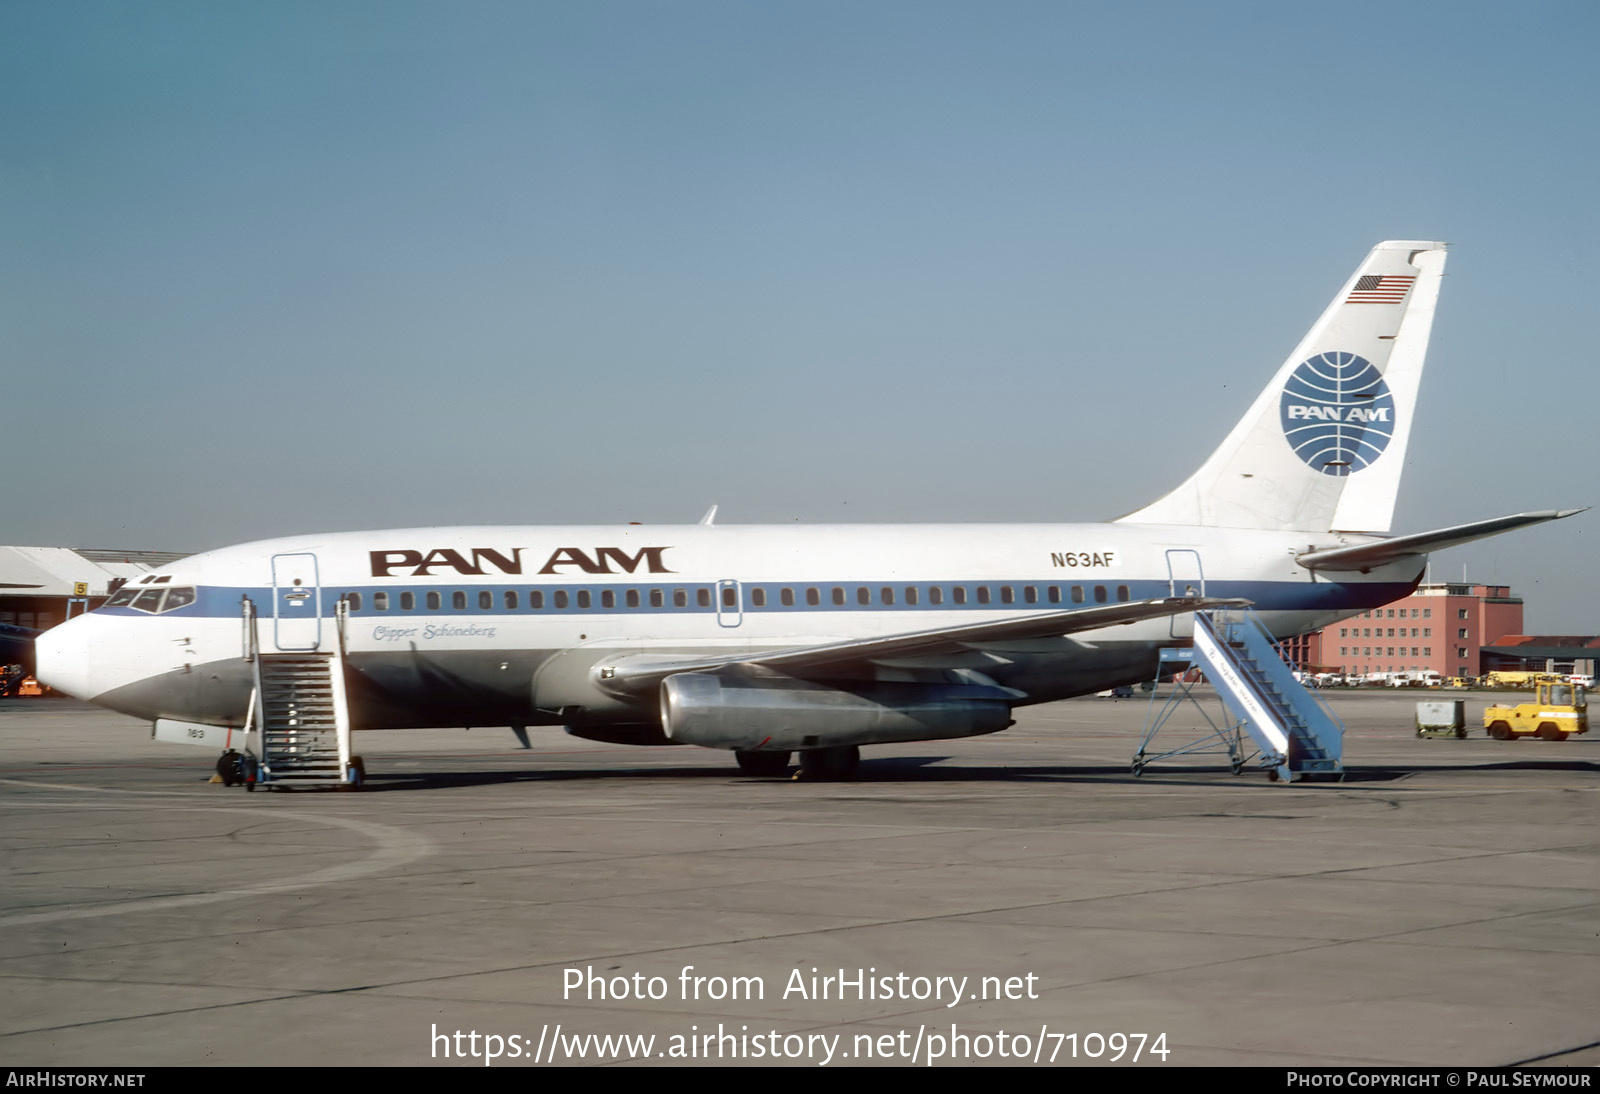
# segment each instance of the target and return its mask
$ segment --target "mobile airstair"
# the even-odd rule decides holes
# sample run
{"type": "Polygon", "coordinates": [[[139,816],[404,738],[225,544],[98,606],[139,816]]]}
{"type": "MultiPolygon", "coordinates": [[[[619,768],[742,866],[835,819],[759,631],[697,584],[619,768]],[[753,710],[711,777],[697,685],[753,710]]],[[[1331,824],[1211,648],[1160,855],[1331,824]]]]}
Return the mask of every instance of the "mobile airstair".
{"type": "Polygon", "coordinates": [[[254,604],[243,598],[245,656],[252,666],[254,684],[244,740],[256,778],[246,780],[247,790],[259,785],[289,787],[359,786],[363,780],[362,764],[351,755],[350,724],[343,659],[344,603],[339,601],[338,642],[327,649],[321,641],[312,649],[265,652],[261,647],[254,604]]]}
{"type": "Polygon", "coordinates": [[[1342,723],[1317,693],[1301,685],[1280,646],[1255,613],[1248,609],[1193,613],[1193,650],[1163,650],[1162,668],[1188,654],[1215,687],[1225,717],[1214,721],[1194,693],[1194,682],[1187,680],[1175,687],[1158,712],[1154,693],[1151,708],[1131,770],[1140,775],[1153,762],[1209,752],[1226,754],[1236,775],[1254,761],[1275,780],[1342,779],[1342,723]],[[1174,716],[1189,703],[1200,710],[1211,731],[1199,739],[1158,750],[1153,743],[1174,716]],[[1251,755],[1246,738],[1255,746],[1251,755]]]}

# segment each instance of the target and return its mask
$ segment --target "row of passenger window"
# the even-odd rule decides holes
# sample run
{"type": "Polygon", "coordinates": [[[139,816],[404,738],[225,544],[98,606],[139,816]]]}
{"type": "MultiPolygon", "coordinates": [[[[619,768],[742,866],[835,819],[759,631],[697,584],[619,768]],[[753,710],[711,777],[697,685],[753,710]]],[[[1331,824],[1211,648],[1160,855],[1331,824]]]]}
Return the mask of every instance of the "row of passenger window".
{"type": "MultiPolygon", "coordinates": [[[[970,591],[966,585],[936,586],[924,588],[917,586],[856,586],[853,601],[858,606],[907,604],[920,605],[925,594],[928,605],[957,605],[1065,603],[1110,603],[1111,595],[1106,586],[974,586],[970,591]]],[[[527,591],[527,608],[533,610],[593,609],[640,608],[666,608],[669,594],[665,589],[556,589],[534,589],[527,591]]],[[[777,606],[795,607],[801,597],[807,606],[822,606],[825,590],[818,587],[786,587],[744,586],[749,608],[769,607],[769,596],[775,593],[777,606]]],[[[703,587],[671,589],[670,600],[674,608],[689,608],[692,599],[697,608],[713,608],[713,589],[703,587]]],[[[739,590],[730,585],[720,588],[720,607],[725,610],[740,610],[739,590]]],[[[404,590],[393,597],[399,611],[417,610],[417,593],[404,590]]],[[[846,606],[852,601],[848,588],[835,586],[826,593],[833,606],[846,606]]],[[[503,610],[519,610],[522,601],[518,590],[504,590],[499,597],[503,610]]],[[[487,589],[476,593],[476,608],[487,612],[496,608],[496,595],[487,589]]],[[[380,591],[372,594],[373,611],[391,611],[391,593],[380,591]]],[[[459,589],[451,593],[451,610],[467,611],[470,594],[459,589]]],[[[443,594],[437,590],[423,593],[426,610],[442,610],[443,594]]],[[[360,592],[350,592],[345,597],[351,612],[363,611],[364,599],[360,592]]],[[[1122,603],[1132,599],[1128,585],[1115,586],[1115,600],[1122,603]]]]}

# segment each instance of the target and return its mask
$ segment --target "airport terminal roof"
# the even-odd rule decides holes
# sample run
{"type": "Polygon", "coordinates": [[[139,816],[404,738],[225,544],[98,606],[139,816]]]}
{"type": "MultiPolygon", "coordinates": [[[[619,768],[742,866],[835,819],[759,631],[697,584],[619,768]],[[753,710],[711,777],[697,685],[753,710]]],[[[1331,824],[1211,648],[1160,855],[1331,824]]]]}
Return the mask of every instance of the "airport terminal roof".
{"type": "Polygon", "coordinates": [[[184,556],[180,553],[52,547],[0,546],[0,595],[25,596],[74,596],[79,584],[87,586],[87,596],[106,597],[113,581],[130,579],[184,556]]]}

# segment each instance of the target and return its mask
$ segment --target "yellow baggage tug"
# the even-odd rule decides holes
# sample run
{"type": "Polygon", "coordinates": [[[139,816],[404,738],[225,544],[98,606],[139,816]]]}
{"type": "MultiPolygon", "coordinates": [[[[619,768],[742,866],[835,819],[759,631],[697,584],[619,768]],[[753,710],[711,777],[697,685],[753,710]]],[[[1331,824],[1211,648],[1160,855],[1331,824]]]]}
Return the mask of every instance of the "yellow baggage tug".
{"type": "Polygon", "coordinates": [[[1484,724],[1489,737],[1504,740],[1533,735],[1545,740],[1562,741],[1572,734],[1582,734],[1588,731],[1587,709],[1585,689],[1581,686],[1564,683],[1541,683],[1537,685],[1537,701],[1514,706],[1492,705],[1484,710],[1484,724]]]}

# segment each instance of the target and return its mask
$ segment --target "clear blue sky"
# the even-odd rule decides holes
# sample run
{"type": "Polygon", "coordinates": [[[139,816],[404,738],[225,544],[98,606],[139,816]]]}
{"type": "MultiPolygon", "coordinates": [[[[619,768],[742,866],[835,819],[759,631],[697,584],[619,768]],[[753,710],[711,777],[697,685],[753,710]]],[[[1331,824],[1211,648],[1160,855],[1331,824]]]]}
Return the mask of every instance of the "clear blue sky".
{"type": "MultiPolygon", "coordinates": [[[[9,484],[3,543],[193,549],[296,531],[424,524],[688,521],[718,501],[725,521],[1102,520],[1163,494],[1209,453],[1369,247],[1382,238],[1444,239],[1454,245],[1395,531],[1411,531],[1514,511],[1600,502],[1594,469],[1597,134],[1600,4],[1578,3],[257,3],[18,3],[0,7],[0,330],[9,484]]],[[[1434,575],[1510,582],[1527,597],[1530,631],[1600,633],[1596,515],[1436,555],[1434,575]]]]}

